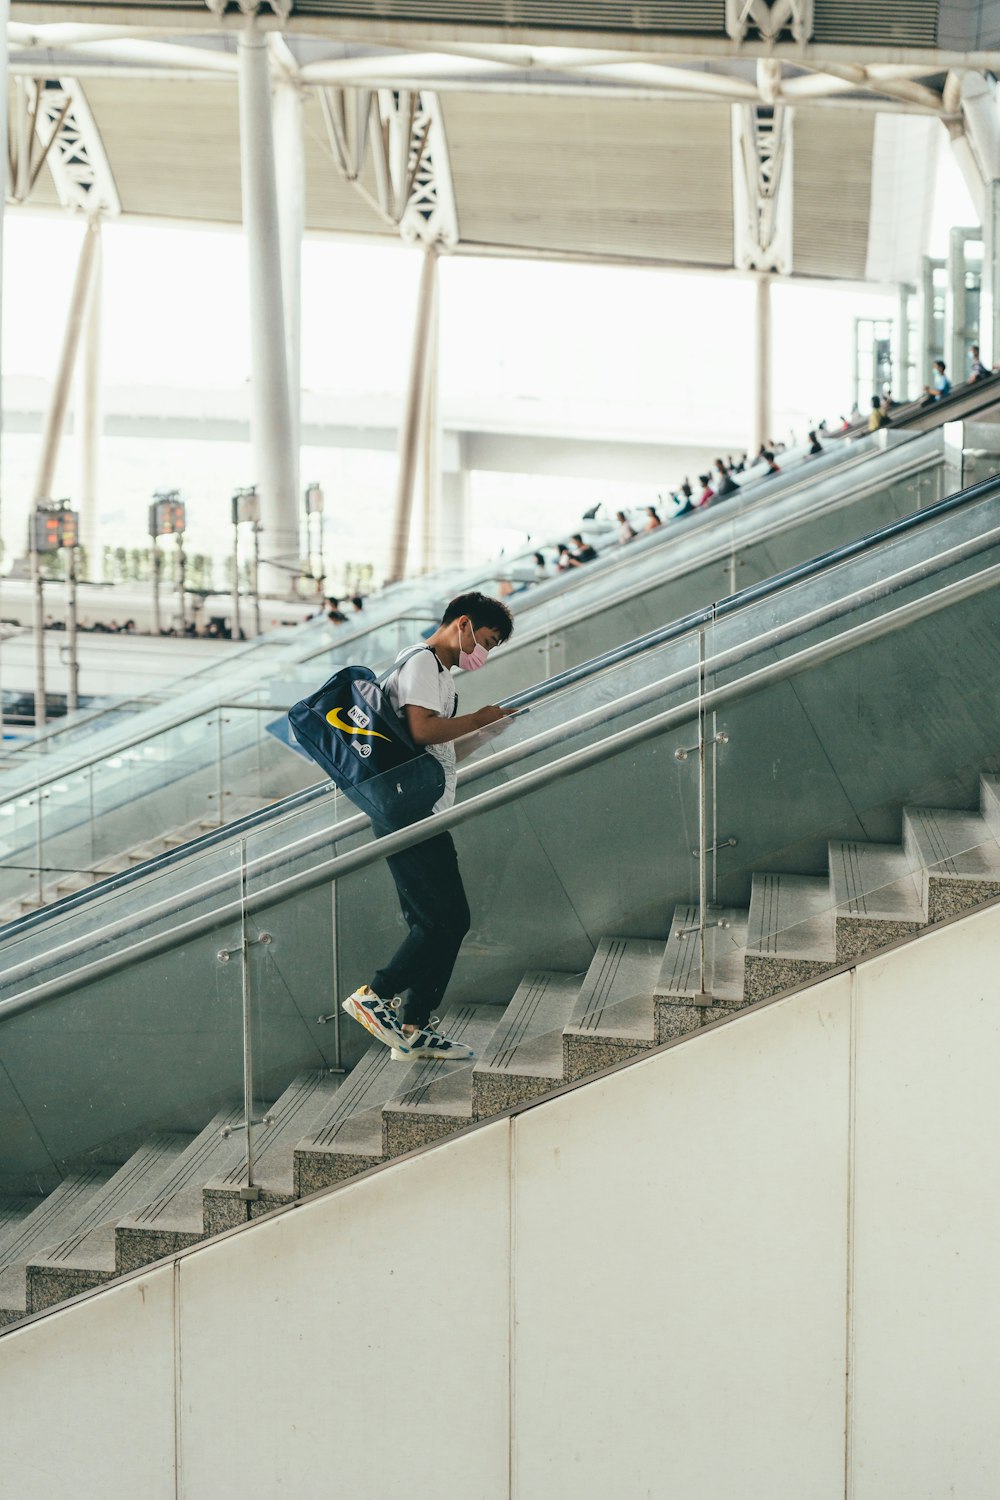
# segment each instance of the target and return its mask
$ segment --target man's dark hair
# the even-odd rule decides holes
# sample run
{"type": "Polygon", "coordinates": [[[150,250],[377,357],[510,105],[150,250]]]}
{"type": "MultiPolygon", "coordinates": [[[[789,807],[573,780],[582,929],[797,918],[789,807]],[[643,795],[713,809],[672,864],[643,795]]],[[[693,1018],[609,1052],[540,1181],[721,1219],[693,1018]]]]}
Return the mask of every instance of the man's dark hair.
{"type": "Polygon", "coordinates": [[[446,625],[467,614],[474,629],[487,628],[497,631],[501,644],[511,636],[514,626],[513,618],[508,608],[499,600],[476,591],[457,595],[446,607],[442,616],[441,624],[446,625]]]}
{"type": "Polygon", "coordinates": [[[578,533],[573,535],[571,538],[572,541],[578,544],[582,547],[584,544],[584,537],[578,533]]]}
{"type": "Polygon", "coordinates": [[[940,369],[942,373],[946,370],[946,365],[944,361],[940,359],[934,361],[934,366],[940,369]]]}

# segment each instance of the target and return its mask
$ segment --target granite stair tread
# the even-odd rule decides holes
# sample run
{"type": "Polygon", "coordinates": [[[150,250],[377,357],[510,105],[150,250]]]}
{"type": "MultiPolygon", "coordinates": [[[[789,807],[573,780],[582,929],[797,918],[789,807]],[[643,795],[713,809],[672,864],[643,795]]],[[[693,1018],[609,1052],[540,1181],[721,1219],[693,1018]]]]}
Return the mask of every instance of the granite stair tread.
{"type": "Polygon", "coordinates": [[[474,1065],[474,1074],[500,1073],[561,1079],[563,1071],[562,1030],[572,1015],[581,987],[581,975],[550,971],[533,971],[526,973],[491,1037],[474,1065]]]}
{"type": "Polygon", "coordinates": [[[154,1193],[119,1219],[117,1227],[140,1230],[149,1233],[170,1233],[179,1232],[201,1234],[203,1226],[202,1194],[204,1186],[215,1175],[229,1171],[236,1162],[243,1162],[245,1149],[243,1128],[244,1110],[241,1103],[219,1112],[175,1160],[154,1193]]]}
{"type": "Polygon", "coordinates": [[[835,912],[832,904],[829,878],[781,874],[760,874],[753,877],[747,936],[747,954],[798,961],[835,963],[835,912]]]}
{"type": "Polygon", "coordinates": [[[6,1232],[22,1223],[35,1208],[39,1207],[43,1200],[39,1197],[19,1196],[0,1196],[0,1242],[6,1232]]]}
{"type": "MultiPolygon", "coordinates": [[[[382,1112],[443,1115],[472,1118],[472,1061],[419,1061],[394,1061],[399,1077],[382,1112]]],[[[442,1012],[439,1023],[441,1031],[450,1038],[474,1048],[477,1060],[488,1048],[507,1008],[498,1005],[454,1004],[442,1012]]]]}
{"type": "MultiPolygon", "coordinates": [[[[267,1112],[268,1126],[254,1130],[254,1183],[277,1195],[291,1196],[293,1189],[293,1171],[294,1151],[304,1135],[308,1134],[320,1116],[325,1116],[345,1082],[345,1077],[325,1069],[313,1069],[299,1074],[267,1112]]],[[[246,1176],[242,1157],[206,1183],[210,1189],[220,1191],[238,1191],[246,1176]]]]}
{"type": "Polygon", "coordinates": [[[607,937],[601,939],[586,974],[571,1016],[564,1030],[564,1035],[632,1037],[640,1040],[652,1035],[652,1000],[663,959],[664,941],[659,939],[607,937]]]}
{"type": "Polygon", "coordinates": [[[23,1316],[26,1308],[26,1268],[29,1261],[47,1246],[59,1242],[74,1231],[88,1212],[93,1198],[114,1174],[110,1167],[95,1167],[85,1171],[70,1174],[25,1218],[9,1226],[0,1239],[0,1324],[10,1321],[10,1315],[23,1316]]]}
{"type": "Polygon", "coordinates": [[[901,846],[849,841],[831,841],[829,845],[829,865],[832,900],[839,917],[920,923],[925,920],[921,873],[914,869],[910,858],[901,846]]]}
{"type": "MultiPolygon", "coordinates": [[[[708,914],[710,923],[723,924],[705,926],[705,992],[725,1004],[738,1004],[743,1000],[744,970],[749,917],[745,909],[711,907],[708,914]]],[[[678,906],[675,910],[654,991],[656,998],[685,998],[702,993],[697,906],[678,906]]]]}
{"type": "Polygon", "coordinates": [[[381,1154],[381,1110],[397,1086],[400,1064],[394,1063],[388,1047],[378,1041],[371,1043],[359,1061],[343,1080],[340,1087],[313,1121],[307,1134],[297,1142],[296,1153],[376,1155],[381,1154]]]}
{"type": "Polygon", "coordinates": [[[980,803],[981,813],[983,818],[995,834],[1000,833],[1000,776],[983,773],[980,778],[980,803]]]}
{"type": "Polygon", "coordinates": [[[86,1212],[81,1215],[71,1234],[32,1255],[31,1265],[79,1269],[114,1268],[114,1225],[123,1215],[145,1203],[169,1177],[177,1161],[192,1140],[190,1134],[161,1132],[149,1138],[103,1186],[92,1195],[86,1212]]]}
{"type": "Polygon", "coordinates": [[[936,876],[961,879],[1000,880],[1000,842],[987,821],[980,814],[945,809],[905,808],[904,813],[904,841],[911,858],[925,871],[928,878],[936,876]]]}

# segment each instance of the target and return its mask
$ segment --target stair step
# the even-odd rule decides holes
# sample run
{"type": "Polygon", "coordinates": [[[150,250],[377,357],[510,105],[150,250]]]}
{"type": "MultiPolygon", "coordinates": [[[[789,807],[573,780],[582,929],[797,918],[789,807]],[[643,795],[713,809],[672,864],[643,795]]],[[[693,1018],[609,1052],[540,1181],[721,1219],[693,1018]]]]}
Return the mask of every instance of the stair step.
{"type": "Polygon", "coordinates": [[[244,1112],[242,1103],[219,1112],[190,1143],[173,1163],[171,1169],[144,1203],[120,1217],[115,1227],[115,1266],[117,1274],[135,1270],[177,1250],[185,1248],[205,1237],[203,1217],[203,1191],[204,1185],[245,1157],[245,1141],[242,1127],[244,1112]],[[227,1137],[222,1134],[223,1130],[232,1131],[227,1137]]]}
{"type": "MultiPolygon", "coordinates": [[[[426,1144],[459,1128],[473,1118],[472,1062],[419,1061],[394,1063],[401,1076],[382,1112],[382,1154],[387,1157],[398,1155],[426,1144]]],[[[472,1005],[450,1006],[442,1013],[440,1023],[443,1034],[472,1047],[478,1059],[488,1048],[507,1008],[492,1004],[472,1005]]]]}
{"type": "Polygon", "coordinates": [[[33,1255],[26,1269],[27,1308],[31,1312],[39,1311],[115,1276],[115,1222],[125,1213],[146,1201],[159,1187],[191,1140],[190,1135],[162,1132],[147,1140],[91,1199],[90,1204],[71,1234],[33,1255]]]}
{"type": "Polygon", "coordinates": [[[980,801],[981,815],[994,834],[1000,834],[1000,776],[984,774],[980,778],[980,801]]]}
{"type": "Polygon", "coordinates": [[[709,907],[705,932],[705,963],[704,992],[701,986],[701,949],[697,906],[676,907],[654,992],[655,1042],[659,1044],[689,1033],[730,1014],[744,1003],[744,987],[748,916],[744,909],[709,907]]]}
{"type": "Polygon", "coordinates": [[[654,1045],[655,1037],[654,993],[662,964],[665,945],[663,939],[626,939],[615,937],[601,939],[583,982],[569,1022],[564,1029],[564,1075],[569,1081],[610,1066],[654,1045]]]}
{"type": "Polygon", "coordinates": [[[12,1230],[23,1222],[33,1210],[40,1206],[42,1200],[38,1197],[16,1196],[0,1196],[0,1241],[8,1230],[12,1230]]]}
{"type": "Polygon", "coordinates": [[[744,996],[747,1003],[752,1003],[802,983],[836,964],[836,930],[829,878],[764,873],[753,877],[747,937],[744,996]]]}
{"type": "Polygon", "coordinates": [[[26,1314],[25,1272],[28,1262],[48,1245],[59,1242],[74,1231],[87,1214],[93,1197],[112,1176],[112,1169],[96,1167],[84,1172],[70,1174],[25,1218],[10,1225],[0,1238],[0,1326],[16,1321],[26,1314]]]}
{"type": "Polygon", "coordinates": [[[205,1184],[203,1204],[205,1232],[209,1234],[217,1233],[292,1201],[295,1195],[294,1152],[301,1138],[309,1132],[318,1118],[326,1114],[344,1083],[344,1075],[313,1069],[297,1076],[267,1113],[268,1125],[254,1132],[254,1182],[261,1190],[259,1200],[247,1204],[240,1196],[240,1189],[246,1177],[242,1159],[205,1184]]]}
{"type": "Polygon", "coordinates": [[[381,1111],[398,1084],[402,1065],[392,1060],[389,1048],[380,1042],[373,1042],[343,1081],[333,1100],[313,1123],[311,1130],[296,1146],[294,1154],[294,1189],[296,1197],[301,1197],[361,1172],[382,1160],[382,1134],[381,1111]]]}
{"type": "Polygon", "coordinates": [[[473,1111],[476,1118],[484,1118],[559,1086],[563,1078],[563,1028],[571,1017],[580,994],[581,976],[544,970],[526,973],[487,1045],[472,1069],[473,1111]]]}
{"type": "Polygon", "coordinates": [[[1000,894],[1000,844],[990,822],[977,814],[941,809],[906,808],[903,815],[904,845],[912,861],[922,869],[928,920],[936,922],[1000,894]]]}
{"type": "Polygon", "coordinates": [[[904,813],[904,833],[908,850],[928,873],[965,878],[1000,878],[1000,843],[986,819],[975,813],[939,809],[905,808],[904,813]]]}
{"type": "MultiPolygon", "coordinates": [[[[708,912],[708,924],[705,930],[705,988],[715,1001],[729,1005],[739,1005],[743,999],[744,959],[747,944],[748,912],[740,909],[711,907],[708,912]]],[[[700,952],[697,906],[676,907],[654,992],[657,997],[687,999],[701,993],[700,952]]]]}
{"type": "Polygon", "coordinates": [[[834,841],[829,844],[830,893],[836,910],[836,954],[838,962],[846,962],[911,934],[926,923],[922,872],[913,868],[909,855],[901,846],[849,841],[834,841]]]}

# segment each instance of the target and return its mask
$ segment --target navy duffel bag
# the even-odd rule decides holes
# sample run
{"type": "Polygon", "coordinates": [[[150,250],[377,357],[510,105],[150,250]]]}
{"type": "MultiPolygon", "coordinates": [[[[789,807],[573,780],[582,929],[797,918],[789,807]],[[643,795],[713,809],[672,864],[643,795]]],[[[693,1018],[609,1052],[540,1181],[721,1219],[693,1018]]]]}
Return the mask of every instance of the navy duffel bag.
{"type": "MultiPolygon", "coordinates": [[[[379,678],[366,666],[348,666],[336,672],[319,690],[296,703],[287,714],[296,741],[357,807],[368,815],[379,834],[405,827],[429,815],[445,788],[445,774],[441,761],[414,743],[404,720],[396,713],[382,685],[391,672],[379,678]]],[[[390,670],[398,671],[408,657],[390,670]]]]}

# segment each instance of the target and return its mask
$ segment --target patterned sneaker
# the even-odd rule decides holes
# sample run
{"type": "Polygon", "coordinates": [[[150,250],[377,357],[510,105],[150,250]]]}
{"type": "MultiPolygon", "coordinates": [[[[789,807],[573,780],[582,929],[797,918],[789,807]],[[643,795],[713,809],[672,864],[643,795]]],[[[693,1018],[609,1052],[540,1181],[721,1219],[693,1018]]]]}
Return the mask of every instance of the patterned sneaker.
{"type": "Polygon", "coordinates": [[[391,1002],[382,1001],[367,985],[363,985],[342,1002],[342,1009],[369,1031],[371,1035],[393,1049],[393,1056],[405,1056],[410,1052],[411,1040],[403,1034],[391,1002]]]}
{"type": "Polygon", "coordinates": [[[433,1028],[438,1024],[437,1017],[432,1017],[427,1026],[416,1032],[403,1036],[409,1050],[393,1046],[392,1059],[406,1061],[431,1060],[468,1061],[475,1058],[475,1051],[466,1044],[450,1039],[433,1028]]]}

